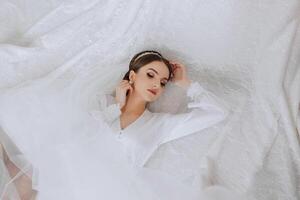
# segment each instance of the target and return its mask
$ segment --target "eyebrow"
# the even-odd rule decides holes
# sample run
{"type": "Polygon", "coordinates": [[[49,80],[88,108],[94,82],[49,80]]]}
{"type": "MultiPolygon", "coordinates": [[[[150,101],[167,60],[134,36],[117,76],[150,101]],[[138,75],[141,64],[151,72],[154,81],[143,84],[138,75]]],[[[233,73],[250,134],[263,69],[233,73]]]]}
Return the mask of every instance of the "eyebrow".
{"type": "MultiPolygon", "coordinates": [[[[149,70],[153,70],[157,75],[159,74],[155,69],[151,68],[149,68],[149,70]]],[[[162,78],[167,80],[169,79],[166,78],[162,78]]]]}

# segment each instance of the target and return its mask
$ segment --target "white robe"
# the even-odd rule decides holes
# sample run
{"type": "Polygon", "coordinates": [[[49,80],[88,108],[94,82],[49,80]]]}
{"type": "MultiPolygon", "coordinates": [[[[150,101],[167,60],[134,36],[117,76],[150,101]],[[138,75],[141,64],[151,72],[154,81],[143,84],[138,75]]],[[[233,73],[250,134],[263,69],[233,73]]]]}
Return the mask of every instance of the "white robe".
{"type": "Polygon", "coordinates": [[[91,112],[95,117],[96,119],[100,117],[108,122],[114,131],[117,139],[125,148],[133,164],[142,167],[147,161],[156,149],[161,145],[165,143],[188,135],[211,126],[223,120],[229,114],[225,107],[217,101],[216,97],[208,91],[203,89],[198,82],[192,82],[189,88],[187,89],[186,94],[190,99],[190,101],[187,106],[191,109],[190,112],[177,114],[163,113],[153,113],[146,108],[144,112],[133,122],[123,129],[120,126],[120,117],[121,112],[117,103],[112,95],[108,94],[102,95],[101,100],[100,99],[102,110],[91,112]]]}
{"type": "MultiPolygon", "coordinates": [[[[199,199],[201,195],[201,190],[195,182],[194,186],[186,185],[170,175],[162,171],[146,168],[145,164],[158,147],[163,144],[188,135],[211,126],[225,119],[228,113],[224,106],[217,101],[216,97],[208,91],[203,89],[198,82],[193,82],[187,90],[186,94],[190,99],[188,106],[191,110],[186,113],[175,114],[165,113],[153,113],[146,108],[144,112],[133,122],[123,129],[120,127],[120,116],[121,112],[117,103],[112,95],[108,94],[103,94],[100,99],[100,110],[94,110],[90,112],[97,120],[103,120],[108,124],[112,131],[113,137],[121,147],[122,151],[128,162],[129,166],[134,172],[133,180],[137,193],[144,194],[143,199],[199,199]],[[151,195],[147,194],[145,188],[151,189],[151,195]]],[[[124,199],[135,199],[133,197],[124,199]]]]}

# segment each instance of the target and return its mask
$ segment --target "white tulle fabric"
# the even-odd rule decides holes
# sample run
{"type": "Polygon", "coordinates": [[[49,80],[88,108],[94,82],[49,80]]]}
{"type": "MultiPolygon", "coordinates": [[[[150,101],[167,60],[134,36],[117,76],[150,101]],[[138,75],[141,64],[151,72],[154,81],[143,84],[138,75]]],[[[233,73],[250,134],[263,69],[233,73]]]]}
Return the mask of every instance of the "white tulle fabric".
{"type": "MultiPolygon", "coordinates": [[[[200,1],[196,0],[184,1],[132,0],[128,1],[78,0],[57,1],[35,0],[17,1],[9,0],[0,3],[0,27],[0,115],[1,135],[0,190],[2,199],[73,199],[98,199],[102,196],[111,195],[109,199],[135,199],[138,191],[142,191],[138,199],[176,199],[176,197],[155,196],[157,191],[174,191],[180,186],[177,193],[195,195],[194,190],[187,186],[197,174],[203,199],[234,199],[233,195],[238,199],[299,199],[299,168],[299,104],[300,100],[299,49],[299,1],[251,1],[200,1]],[[130,59],[135,53],[146,49],[158,50],[167,58],[183,62],[187,67],[189,77],[216,95],[229,110],[229,115],[223,122],[194,134],[162,145],[146,163],[147,171],[131,170],[130,166],[120,165],[125,162],[118,145],[111,142],[109,126],[94,119],[88,112],[99,109],[98,98],[100,94],[112,92],[127,70],[130,59]],[[154,182],[152,174],[159,174],[162,187],[148,187],[147,182],[154,182]],[[172,177],[176,180],[174,185],[167,184],[172,177]],[[105,177],[106,183],[99,181],[100,176],[105,177]],[[133,180],[140,178],[137,185],[133,180]],[[103,162],[111,165],[98,165],[103,162]]],[[[163,95],[155,102],[148,105],[152,112],[175,113],[186,112],[187,100],[183,92],[170,84],[163,95]]],[[[161,193],[170,195],[174,193],[161,193]]]]}
{"type": "Polygon", "coordinates": [[[35,198],[36,192],[34,189],[34,185],[36,182],[35,178],[36,176],[32,173],[37,173],[33,169],[33,167],[30,162],[28,162],[23,154],[15,145],[9,138],[0,126],[0,140],[1,138],[0,150],[1,166],[0,164],[1,183],[0,187],[1,191],[1,199],[17,199],[15,200],[24,199],[31,199],[35,198]]]}

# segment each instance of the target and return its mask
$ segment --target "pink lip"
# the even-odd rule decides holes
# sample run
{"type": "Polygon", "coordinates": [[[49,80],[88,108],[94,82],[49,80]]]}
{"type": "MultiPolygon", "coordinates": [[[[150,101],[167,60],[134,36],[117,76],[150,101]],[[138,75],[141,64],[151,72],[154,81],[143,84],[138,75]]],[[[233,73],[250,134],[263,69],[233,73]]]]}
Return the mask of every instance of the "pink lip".
{"type": "Polygon", "coordinates": [[[156,95],[156,92],[152,91],[153,90],[148,89],[148,91],[155,95],[156,95]]]}

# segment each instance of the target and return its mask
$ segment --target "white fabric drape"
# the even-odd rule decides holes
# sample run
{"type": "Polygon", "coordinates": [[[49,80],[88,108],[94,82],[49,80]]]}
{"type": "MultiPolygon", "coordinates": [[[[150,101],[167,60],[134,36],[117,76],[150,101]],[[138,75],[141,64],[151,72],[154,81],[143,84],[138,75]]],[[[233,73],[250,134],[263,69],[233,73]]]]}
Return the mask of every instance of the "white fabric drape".
{"type": "MultiPolygon", "coordinates": [[[[203,189],[216,198],[217,194],[211,191],[212,186],[219,186],[240,194],[259,199],[300,199],[300,152],[299,148],[300,112],[300,33],[299,22],[300,4],[298,0],[282,1],[278,0],[242,1],[234,0],[222,1],[194,0],[184,1],[132,0],[128,1],[80,0],[53,1],[35,0],[1,0],[0,5],[0,54],[0,100],[1,150],[25,177],[25,181],[32,194],[38,189],[38,179],[36,166],[42,168],[47,163],[39,163],[42,151],[44,156],[52,155],[52,149],[82,139],[96,137],[98,124],[90,123],[87,111],[96,106],[97,95],[105,91],[112,91],[127,69],[131,57],[140,50],[150,49],[159,50],[165,57],[180,61],[186,65],[191,79],[196,80],[223,100],[231,111],[227,121],[219,125],[202,131],[198,134],[168,143],[160,148],[147,167],[167,171],[188,184],[190,171],[197,171],[203,189]]],[[[171,85],[158,101],[150,105],[150,109],[154,111],[177,113],[183,111],[185,101],[178,90],[171,85]]],[[[0,193],[8,199],[15,199],[18,194],[16,177],[9,175],[4,157],[1,157],[1,172],[0,193]]],[[[59,159],[52,156],[53,169],[58,168],[59,159]]]]}

